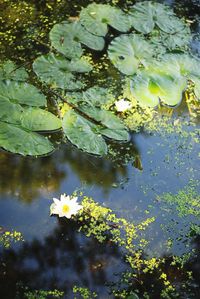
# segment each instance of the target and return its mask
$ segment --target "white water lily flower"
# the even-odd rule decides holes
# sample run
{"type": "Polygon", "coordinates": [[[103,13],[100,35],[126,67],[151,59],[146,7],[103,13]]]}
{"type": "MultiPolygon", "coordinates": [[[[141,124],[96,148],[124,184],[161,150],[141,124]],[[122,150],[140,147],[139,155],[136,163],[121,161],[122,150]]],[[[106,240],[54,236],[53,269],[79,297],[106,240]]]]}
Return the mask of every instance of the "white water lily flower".
{"type": "Polygon", "coordinates": [[[120,100],[115,102],[116,110],[119,112],[124,112],[132,107],[132,105],[129,101],[122,99],[120,100]]]}
{"type": "Polygon", "coordinates": [[[64,194],[63,193],[60,197],[60,200],[56,198],[53,198],[54,203],[50,206],[50,215],[57,215],[60,217],[72,218],[71,217],[71,216],[77,214],[79,210],[83,208],[83,206],[78,204],[77,199],[77,197],[73,197],[67,196],[64,194]]]}

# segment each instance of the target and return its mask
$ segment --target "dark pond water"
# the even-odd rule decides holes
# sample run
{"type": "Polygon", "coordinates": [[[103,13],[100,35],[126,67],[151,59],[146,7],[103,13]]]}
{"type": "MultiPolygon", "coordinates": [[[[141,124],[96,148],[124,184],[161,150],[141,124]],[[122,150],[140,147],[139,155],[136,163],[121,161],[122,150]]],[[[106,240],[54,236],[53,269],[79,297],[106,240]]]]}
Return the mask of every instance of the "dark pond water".
{"type": "MultiPolygon", "coordinates": [[[[187,289],[177,297],[162,297],[166,298],[199,298],[199,278],[198,274],[200,265],[198,249],[200,240],[197,228],[199,224],[199,214],[189,213],[187,207],[193,195],[199,205],[200,178],[199,165],[199,123],[198,118],[194,121],[190,119],[187,108],[183,105],[174,112],[170,121],[151,130],[145,129],[138,133],[132,134],[130,144],[112,145],[117,154],[115,158],[100,158],[83,153],[70,145],[62,145],[50,156],[38,158],[24,157],[8,153],[2,150],[0,154],[0,233],[7,231],[17,231],[22,233],[25,242],[11,242],[10,248],[1,247],[0,272],[0,299],[23,298],[28,290],[56,290],[64,291],[62,298],[73,298],[72,289],[74,285],[88,288],[98,293],[98,298],[115,298],[108,291],[107,283],[118,282],[120,275],[128,267],[122,258],[121,249],[108,243],[100,246],[97,241],[77,232],[77,225],[71,221],[67,222],[53,217],[49,217],[49,208],[53,197],[58,197],[63,193],[71,194],[76,190],[81,190],[85,195],[90,196],[103,205],[111,208],[117,215],[135,223],[154,216],[156,220],[145,233],[145,237],[150,243],[145,253],[149,257],[165,257],[166,261],[163,267],[172,279],[179,285],[186,283],[177,269],[171,274],[170,261],[173,255],[180,257],[196,250],[185,264],[184,271],[192,271],[194,279],[187,289]],[[185,198],[181,195],[175,197],[174,203],[165,200],[164,194],[170,192],[176,196],[181,190],[186,194],[185,198]],[[177,130],[176,119],[185,124],[177,130]],[[188,190],[192,190],[192,195],[187,197],[188,190]]],[[[18,62],[30,61],[46,50],[40,41],[46,42],[47,34],[53,23],[62,21],[67,16],[76,16],[81,6],[86,6],[90,1],[12,1],[0,0],[0,20],[2,20],[2,40],[0,57],[2,61],[8,58],[18,62]],[[32,36],[36,36],[33,41],[32,36]]],[[[181,15],[195,21],[192,26],[197,38],[200,31],[200,1],[176,1],[159,1],[168,3],[181,15]]],[[[140,298],[149,298],[141,296],[144,291],[153,299],[161,298],[160,288],[153,279],[148,276],[141,278],[142,285],[133,284],[131,288],[141,290],[140,298]]],[[[193,44],[193,51],[200,54],[200,42],[196,39],[193,44]]],[[[42,295],[33,295],[32,299],[38,298],[43,299],[42,295]]],[[[126,6],[125,1],[119,1],[120,6],[126,6]]],[[[44,298],[55,298],[50,296],[44,298]]]]}

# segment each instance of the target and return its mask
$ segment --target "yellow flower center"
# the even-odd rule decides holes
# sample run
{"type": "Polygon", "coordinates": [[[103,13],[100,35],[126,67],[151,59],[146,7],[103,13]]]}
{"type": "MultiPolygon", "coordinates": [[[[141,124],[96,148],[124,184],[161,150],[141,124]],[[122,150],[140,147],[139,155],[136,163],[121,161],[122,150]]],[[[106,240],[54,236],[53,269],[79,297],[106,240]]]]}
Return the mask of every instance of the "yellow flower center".
{"type": "Polygon", "coordinates": [[[63,213],[65,213],[69,212],[70,209],[68,205],[64,204],[66,205],[63,205],[62,209],[63,213]]]}

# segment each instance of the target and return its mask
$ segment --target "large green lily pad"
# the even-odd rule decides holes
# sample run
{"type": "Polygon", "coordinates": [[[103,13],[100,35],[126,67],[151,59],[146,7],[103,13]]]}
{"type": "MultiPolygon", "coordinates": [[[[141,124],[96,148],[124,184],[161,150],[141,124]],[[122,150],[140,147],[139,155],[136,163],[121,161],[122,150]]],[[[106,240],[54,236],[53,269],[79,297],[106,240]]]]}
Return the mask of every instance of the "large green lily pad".
{"type": "Polygon", "coordinates": [[[162,60],[166,63],[171,66],[172,70],[174,67],[179,68],[179,70],[180,74],[189,78],[191,76],[195,76],[200,77],[200,59],[193,57],[187,54],[167,54],[169,55],[165,55],[162,60]]]}
{"type": "Polygon", "coordinates": [[[152,43],[156,45],[156,47],[161,48],[161,46],[165,48],[165,51],[169,51],[178,50],[184,51],[188,50],[189,44],[190,44],[192,39],[192,35],[189,27],[187,26],[185,26],[181,31],[174,34],[168,34],[162,31],[160,31],[156,30],[155,32],[153,31],[151,36],[150,39],[151,43],[152,43]]]}
{"type": "Polygon", "coordinates": [[[156,27],[157,27],[161,30],[167,33],[172,34],[182,31],[184,28],[185,24],[182,20],[175,16],[175,15],[171,9],[167,6],[162,4],[156,3],[149,1],[143,1],[145,2],[138,3],[133,6],[129,11],[130,17],[130,21],[133,27],[138,31],[142,33],[147,34],[151,32],[156,27]]]}
{"type": "Polygon", "coordinates": [[[75,73],[86,73],[91,71],[92,67],[86,60],[82,59],[78,59],[70,61],[65,58],[65,57],[51,53],[40,56],[35,60],[33,64],[33,68],[35,72],[40,79],[48,84],[53,88],[59,88],[71,90],[80,89],[85,85],[81,81],[76,80],[75,73]]]}
{"type": "Polygon", "coordinates": [[[46,101],[46,97],[34,86],[33,85],[22,82],[12,81],[9,80],[5,81],[0,81],[0,98],[6,98],[10,101],[14,103],[17,103],[29,106],[46,106],[47,102],[46,101]]]}
{"type": "Polygon", "coordinates": [[[148,72],[144,71],[135,76],[131,81],[130,86],[132,95],[135,97],[142,106],[154,107],[158,105],[160,101],[165,104],[171,106],[176,106],[181,102],[183,93],[187,86],[187,82],[186,78],[182,77],[183,76],[172,77],[164,73],[148,72]]]}
{"type": "Polygon", "coordinates": [[[131,27],[128,16],[118,8],[113,7],[109,5],[92,3],[85,8],[82,9],[80,15],[80,21],[85,27],[88,31],[96,35],[100,36],[104,36],[107,34],[108,30],[108,25],[109,25],[117,30],[121,32],[127,32],[131,27]]]}
{"type": "Polygon", "coordinates": [[[194,84],[195,85],[194,88],[194,92],[197,98],[200,100],[200,77],[192,76],[190,78],[194,84]]]}
{"type": "Polygon", "coordinates": [[[106,89],[96,86],[85,91],[81,93],[75,93],[67,94],[68,101],[76,105],[81,112],[88,117],[87,123],[90,119],[92,123],[90,124],[94,129],[94,124],[96,121],[95,131],[102,135],[106,136],[113,139],[126,142],[129,140],[129,134],[126,127],[120,119],[114,114],[110,111],[105,110],[100,107],[107,101],[111,95],[107,91],[106,95],[106,89]]]}
{"type": "Polygon", "coordinates": [[[58,51],[66,56],[66,57],[71,58],[78,58],[82,56],[83,50],[81,46],[81,44],[83,44],[88,47],[94,50],[100,51],[103,50],[104,46],[104,40],[102,37],[98,37],[89,32],[78,22],[68,23],[69,22],[65,22],[58,24],[54,25],[54,26],[50,32],[50,38],[52,46],[58,51]]]}
{"type": "Polygon", "coordinates": [[[80,149],[86,152],[98,155],[105,155],[107,152],[107,146],[104,139],[103,138],[98,132],[95,125],[88,121],[84,118],[72,110],[70,110],[64,115],[63,122],[63,129],[66,136],[72,143],[80,149]]]}
{"type": "Polygon", "coordinates": [[[47,131],[61,129],[61,121],[53,114],[45,110],[38,108],[42,103],[37,101],[42,97],[43,104],[46,104],[46,98],[30,85],[27,91],[27,84],[15,81],[6,81],[4,82],[0,81],[1,92],[0,99],[0,146],[9,151],[25,155],[43,155],[53,151],[54,147],[48,139],[33,132],[34,131],[47,131]],[[31,104],[37,106],[32,108],[31,104]],[[28,91],[29,90],[30,94],[28,97],[28,91]],[[31,95],[33,95],[33,99],[31,99],[31,95]]]}
{"type": "Polygon", "coordinates": [[[133,34],[129,34],[131,35],[122,35],[114,39],[109,46],[108,50],[108,54],[110,59],[115,66],[116,67],[123,73],[127,75],[132,75],[136,73],[140,65],[141,64],[145,64],[146,60],[151,60],[153,56],[154,52],[154,47],[151,45],[141,37],[137,35],[133,34]]]}
{"type": "Polygon", "coordinates": [[[19,118],[24,109],[21,105],[13,103],[7,98],[5,97],[0,97],[0,119],[1,121],[5,121],[11,123],[15,123],[15,124],[19,123],[19,118]]]}
{"type": "Polygon", "coordinates": [[[18,126],[0,121],[0,147],[3,147],[4,149],[14,153],[17,153],[23,155],[30,155],[35,156],[48,154],[54,150],[54,148],[51,142],[46,138],[45,137],[38,134],[22,128],[18,126]]]}
{"type": "Polygon", "coordinates": [[[99,132],[103,135],[109,138],[117,141],[128,142],[130,139],[130,137],[127,131],[128,130],[121,129],[123,130],[117,129],[103,128],[99,128],[99,132]]]}
{"type": "Polygon", "coordinates": [[[19,67],[14,63],[12,61],[8,60],[2,65],[0,65],[0,80],[9,80],[7,79],[18,81],[26,81],[28,78],[28,74],[25,69],[24,67],[19,67]]]}
{"type": "Polygon", "coordinates": [[[21,126],[32,131],[51,131],[60,129],[62,125],[60,119],[55,116],[55,115],[45,110],[38,108],[30,108],[32,107],[24,109],[23,113],[21,113],[20,122],[21,126]]]}
{"type": "Polygon", "coordinates": [[[67,93],[66,96],[68,100],[69,101],[74,104],[78,104],[85,103],[90,106],[100,107],[112,99],[113,99],[113,95],[110,93],[108,89],[97,86],[93,86],[85,91],[79,92],[75,92],[67,93]]]}
{"type": "Polygon", "coordinates": [[[87,105],[83,105],[80,109],[87,115],[93,119],[100,123],[104,126],[111,129],[126,130],[126,128],[122,121],[115,115],[110,111],[105,110],[97,108],[98,107],[92,107],[87,105]]]}

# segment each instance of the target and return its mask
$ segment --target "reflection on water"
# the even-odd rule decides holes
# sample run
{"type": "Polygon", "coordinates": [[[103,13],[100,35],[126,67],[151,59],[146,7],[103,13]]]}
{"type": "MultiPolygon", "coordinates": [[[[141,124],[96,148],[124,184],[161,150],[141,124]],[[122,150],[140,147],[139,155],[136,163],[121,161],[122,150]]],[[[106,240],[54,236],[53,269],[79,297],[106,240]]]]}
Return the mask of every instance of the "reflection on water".
{"type": "Polygon", "coordinates": [[[63,169],[60,168],[58,161],[54,160],[53,156],[43,158],[33,159],[29,157],[27,158],[15,155],[10,154],[5,152],[1,152],[0,155],[1,172],[0,173],[0,191],[2,195],[6,194],[18,196],[22,201],[28,202],[33,200],[41,195],[42,189],[47,189],[49,192],[58,190],[60,185],[61,181],[65,178],[66,174],[63,169]]]}
{"type": "MultiPolygon", "coordinates": [[[[127,176],[127,163],[132,160],[133,164],[135,161],[135,155],[139,161],[139,154],[134,144],[130,142],[130,143],[118,145],[114,144],[110,144],[110,155],[107,159],[101,158],[86,154],[69,145],[64,145],[52,155],[46,157],[38,158],[24,157],[4,152],[0,152],[0,163],[1,167],[0,176],[0,190],[1,194],[13,195],[26,202],[29,202],[42,195],[45,190],[49,193],[56,192],[58,191],[62,182],[67,181],[69,173],[73,172],[83,184],[95,186],[99,186],[106,194],[117,180],[127,176]],[[66,169],[70,166],[70,170],[66,169]]],[[[141,167],[137,161],[136,168],[141,167]]]]}
{"type": "MultiPolygon", "coordinates": [[[[0,268],[0,291],[1,297],[6,299],[15,298],[17,283],[28,286],[32,289],[52,289],[56,288],[60,290],[64,290],[67,297],[70,295],[74,284],[83,285],[87,287],[91,287],[97,290],[101,288],[102,299],[104,298],[105,292],[104,284],[114,278],[114,272],[119,272],[123,267],[121,262],[120,253],[116,247],[112,245],[99,246],[95,240],[89,239],[77,233],[75,223],[69,223],[66,226],[66,221],[60,221],[54,231],[42,241],[36,239],[31,242],[24,245],[17,251],[11,250],[5,251],[2,255],[0,268]]],[[[21,297],[25,290],[22,290],[21,297]]]]}
{"type": "MultiPolygon", "coordinates": [[[[66,221],[59,221],[55,229],[42,242],[36,239],[29,243],[25,243],[16,251],[11,249],[2,252],[0,268],[0,294],[2,299],[23,298],[26,291],[25,285],[29,289],[44,289],[51,290],[55,289],[63,290],[65,294],[64,298],[73,298],[72,291],[74,284],[81,286],[87,287],[100,293],[99,298],[114,298],[106,293],[106,286],[112,288],[116,285],[119,290],[125,287],[120,281],[121,273],[129,269],[121,262],[121,253],[113,244],[109,243],[99,246],[95,240],[87,238],[76,232],[76,226],[73,222],[66,225],[66,221]]],[[[188,289],[182,291],[182,284],[184,284],[184,270],[175,268],[171,265],[173,258],[169,255],[164,255],[165,263],[161,266],[170,279],[175,282],[179,289],[181,298],[198,298],[198,291],[197,286],[199,282],[198,270],[200,265],[199,253],[187,262],[186,270],[190,271],[194,271],[194,278],[193,285],[188,286],[188,289]]],[[[144,282],[142,285],[140,281],[132,280],[132,289],[138,288],[143,291],[145,291],[154,298],[160,298],[159,294],[161,287],[158,282],[159,272],[152,274],[147,272],[146,277],[140,277],[144,282]],[[151,286],[157,285],[156,289],[151,286]]],[[[199,238],[194,236],[193,242],[197,249],[199,245],[199,238]]]]}

